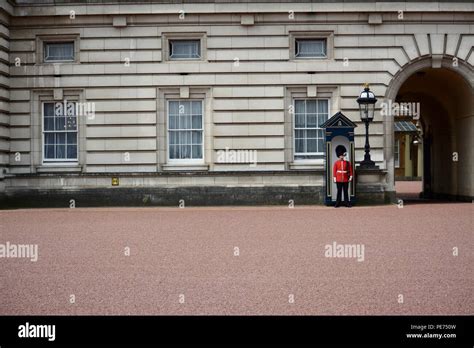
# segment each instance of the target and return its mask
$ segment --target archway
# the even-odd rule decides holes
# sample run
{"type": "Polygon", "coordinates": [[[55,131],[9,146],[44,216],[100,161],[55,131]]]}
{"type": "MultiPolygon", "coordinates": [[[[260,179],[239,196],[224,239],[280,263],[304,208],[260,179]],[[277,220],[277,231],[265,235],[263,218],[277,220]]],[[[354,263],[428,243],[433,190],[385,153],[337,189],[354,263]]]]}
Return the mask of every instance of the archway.
{"type": "MultiPolygon", "coordinates": [[[[419,178],[419,196],[426,198],[438,198],[462,200],[472,200],[474,196],[474,123],[473,100],[473,77],[472,66],[460,61],[445,58],[434,68],[431,57],[411,64],[395,77],[388,89],[385,102],[393,102],[395,106],[406,107],[393,110],[392,117],[387,117],[385,121],[386,130],[391,136],[386,144],[387,164],[394,188],[400,187],[414,189],[419,178]],[[410,180],[402,185],[395,181],[402,178],[410,180]],[[417,104],[420,110],[418,116],[415,111],[417,104]]],[[[418,193],[416,189],[404,197],[413,198],[418,193]]]]}

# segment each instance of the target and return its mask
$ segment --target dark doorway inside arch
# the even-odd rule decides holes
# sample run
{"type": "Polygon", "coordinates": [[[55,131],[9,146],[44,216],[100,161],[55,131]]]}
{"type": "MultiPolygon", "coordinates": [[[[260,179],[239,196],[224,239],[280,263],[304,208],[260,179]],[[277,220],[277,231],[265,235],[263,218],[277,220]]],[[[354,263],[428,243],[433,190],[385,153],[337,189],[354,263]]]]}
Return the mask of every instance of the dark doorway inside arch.
{"type": "Polygon", "coordinates": [[[471,86],[462,76],[453,70],[445,68],[426,68],[412,74],[400,87],[395,101],[399,107],[398,112],[393,110],[395,126],[395,147],[394,151],[395,171],[395,186],[398,198],[406,200],[472,200],[474,189],[473,185],[474,151],[474,136],[473,93],[471,86]]]}

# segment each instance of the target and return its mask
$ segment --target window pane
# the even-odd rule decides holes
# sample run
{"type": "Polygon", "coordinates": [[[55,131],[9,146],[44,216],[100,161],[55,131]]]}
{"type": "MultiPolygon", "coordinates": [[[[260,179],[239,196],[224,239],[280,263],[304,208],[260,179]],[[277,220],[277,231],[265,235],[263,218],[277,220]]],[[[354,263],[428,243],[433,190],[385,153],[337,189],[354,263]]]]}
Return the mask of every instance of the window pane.
{"type": "Polygon", "coordinates": [[[202,144],[202,131],[193,131],[192,134],[192,144],[202,144]]]}
{"type": "Polygon", "coordinates": [[[182,101],[181,103],[180,101],[180,106],[179,111],[180,115],[191,115],[191,102],[189,101],[182,101]]]}
{"type": "Polygon", "coordinates": [[[44,116],[54,116],[54,103],[45,103],[43,104],[44,110],[44,116]]]}
{"type": "Polygon", "coordinates": [[[300,153],[304,152],[304,139],[299,139],[298,137],[295,142],[295,151],[296,153],[300,153]]]}
{"type": "Polygon", "coordinates": [[[328,113],[328,101],[326,100],[318,100],[318,111],[316,112],[326,114],[328,113]]]}
{"type": "Polygon", "coordinates": [[[199,114],[199,116],[192,116],[192,128],[195,129],[201,129],[202,127],[202,118],[199,114]]]}
{"type": "Polygon", "coordinates": [[[64,133],[56,133],[56,138],[55,140],[56,144],[62,144],[62,145],[66,144],[66,134],[64,133]]]}
{"type": "Polygon", "coordinates": [[[68,102],[66,105],[66,110],[64,110],[64,116],[68,116],[70,117],[75,116],[76,112],[75,108],[76,106],[77,105],[73,102],[68,102]]]}
{"type": "Polygon", "coordinates": [[[307,139],[307,152],[308,152],[312,153],[317,152],[317,140],[315,139],[307,139]]]}
{"type": "Polygon", "coordinates": [[[306,132],[307,138],[316,138],[317,136],[317,130],[309,129],[306,132]]]}
{"type": "Polygon", "coordinates": [[[306,127],[305,118],[305,114],[303,113],[297,113],[299,114],[295,114],[295,127],[298,128],[302,128],[306,127]]]}
{"type": "Polygon", "coordinates": [[[54,129],[54,117],[45,117],[44,120],[44,130],[47,131],[53,131],[54,129]]]}
{"type": "Polygon", "coordinates": [[[170,101],[169,104],[169,115],[178,115],[179,113],[179,102],[175,101],[170,101]]]}
{"type": "Polygon", "coordinates": [[[200,40],[170,40],[170,58],[177,59],[185,59],[200,58],[200,40]]]}
{"type": "Polygon", "coordinates": [[[44,48],[44,57],[45,61],[55,61],[70,60],[74,60],[74,42],[62,42],[60,43],[45,43],[44,48]]]}
{"type": "Polygon", "coordinates": [[[170,145],[169,148],[169,157],[170,159],[174,159],[178,158],[176,156],[176,150],[177,146],[175,145],[170,145]]]}
{"type": "Polygon", "coordinates": [[[45,133],[45,145],[54,145],[55,143],[55,134],[53,133],[45,133]]]}
{"type": "Polygon", "coordinates": [[[177,132],[173,131],[171,132],[169,132],[169,143],[170,145],[174,145],[178,143],[177,140],[178,140],[177,137],[177,132]]]}
{"type": "Polygon", "coordinates": [[[178,117],[176,116],[170,116],[169,119],[169,129],[178,129],[178,117]]]}
{"type": "Polygon", "coordinates": [[[328,100],[318,100],[318,119],[319,123],[318,126],[322,124],[327,121],[329,115],[328,114],[328,100]]]}
{"type": "Polygon", "coordinates": [[[296,41],[296,56],[306,58],[316,57],[317,58],[326,56],[326,39],[316,39],[308,40],[300,39],[296,41]]]}
{"type": "Polygon", "coordinates": [[[179,117],[179,129],[190,129],[191,127],[191,116],[185,115],[179,117]]]}
{"type": "Polygon", "coordinates": [[[192,132],[190,131],[186,131],[185,134],[185,143],[187,144],[191,144],[192,142],[192,132]]]}
{"type": "Polygon", "coordinates": [[[295,113],[304,113],[305,111],[305,101],[303,100],[296,100],[295,103],[295,113]]]}
{"type": "Polygon", "coordinates": [[[66,134],[66,138],[67,144],[72,145],[76,145],[77,143],[77,133],[75,132],[70,132],[66,134]]]}
{"type": "Polygon", "coordinates": [[[181,158],[186,159],[190,159],[191,157],[191,145],[183,145],[182,148],[181,154],[181,158]]]}
{"type": "Polygon", "coordinates": [[[318,122],[317,114],[308,114],[307,117],[307,127],[311,127],[314,128],[318,126],[317,120],[318,122]]]}
{"type": "Polygon", "coordinates": [[[188,116],[186,116],[186,120],[185,125],[186,123],[186,129],[192,129],[192,116],[190,115],[188,116]]]}
{"type": "Polygon", "coordinates": [[[69,145],[67,148],[67,158],[70,159],[76,159],[77,157],[77,146],[73,145],[69,145]]]}
{"type": "Polygon", "coordinates": [[[306,103],[306,111],[308,114],[311,113],[316,113],[316,100],[307,100],[306,103]]]}
{"type": "Polygon", "coordinates": [[[318,148],[317,152],[324,152],[324,140],[323,138],[319,138],[318,141],[318,148]]]}
{"type": "Polygon", "coordinates": [[[55,130],[57,130],[62,131],[66,129],[66,118],[61,116],[59,117],[55,117],[55,130]]]}
{"type": "Polygon", "coordinates": [[[67,116],[65,120],[66,124],[66,130],[76,130],[77,126],[76,121],[76,116],[67,116]]]}
{"type": "Polygon", "coordinates": [[[200,145],[193,145],[192,148],[192,158],[197,159],[201,159],[202,157],[202,146],[200,145]]]}
{"type": "Polygon", "coordinates": [[[53,159],[55,158],[54,151],[55,146],[53,145],[45,145],[45,158],[48,159],[53,159]]]}
{"type": "Polygon", "coordinates": [[[192,101],[192,114],[195,115],[201,115],[202,113],[202,102],[200,101],[192,101]]]}
{"type": "Polygon", "coordinates": [[[55,146],[56,152],[56,159],[62,159],[66,158],[66,149],[65,145],[57,145],[55,146]]]}

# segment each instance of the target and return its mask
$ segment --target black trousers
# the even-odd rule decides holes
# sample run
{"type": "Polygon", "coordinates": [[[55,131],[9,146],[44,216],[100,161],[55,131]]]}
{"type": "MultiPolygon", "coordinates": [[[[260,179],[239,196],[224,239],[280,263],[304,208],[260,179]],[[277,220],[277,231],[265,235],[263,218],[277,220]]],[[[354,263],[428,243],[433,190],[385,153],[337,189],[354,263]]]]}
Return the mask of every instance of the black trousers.
{"type": "Polygon", "coordinates": [[[336,205],[340,205],[341,201],[342,190],[343,192],[344,190],[344,201],[346,205],[349,205],[349,201],[350,199],[348,193],[349,182],[338,182],[336,183],[337,187],[337,194],[336,205]]]}

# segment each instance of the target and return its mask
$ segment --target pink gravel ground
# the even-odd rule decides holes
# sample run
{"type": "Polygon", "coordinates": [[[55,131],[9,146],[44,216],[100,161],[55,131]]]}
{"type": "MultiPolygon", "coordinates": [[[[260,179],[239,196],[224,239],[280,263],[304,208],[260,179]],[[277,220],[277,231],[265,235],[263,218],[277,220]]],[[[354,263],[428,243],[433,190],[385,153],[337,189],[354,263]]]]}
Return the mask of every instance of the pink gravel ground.
{"type": "Polygon", "coordinates": [[[308,315],[355,314],[473,314],[473,203],[442,204],[398,205],[336,209],[322,206],[284,207],[148,208],[85,208],[0,211],[0,243],[39,244],[39,258],[36,263],[25,259],[0,258],[0,315],[83,314],[298,314],[308,315]],[[363,244],[365,248],[364,262],[359,262],[354,258],[325,258],[325,246],[334,242],[345,244],[363,244]],[[453,247],[459,248],[459,256],[453,256],[453,247]],[[125,256],[124,247],[130,247],[130,256],[125,256]],[[75,304],[70,304],[70,295],[75,295],[75,304]],[[234,255],[235,247],[239,248],[239,256],[234,255]],[[289,302],[290,295],[294,295],[294,303],[289,302]],[[404,303],[398,302],[401,293],[404,303]]]}

